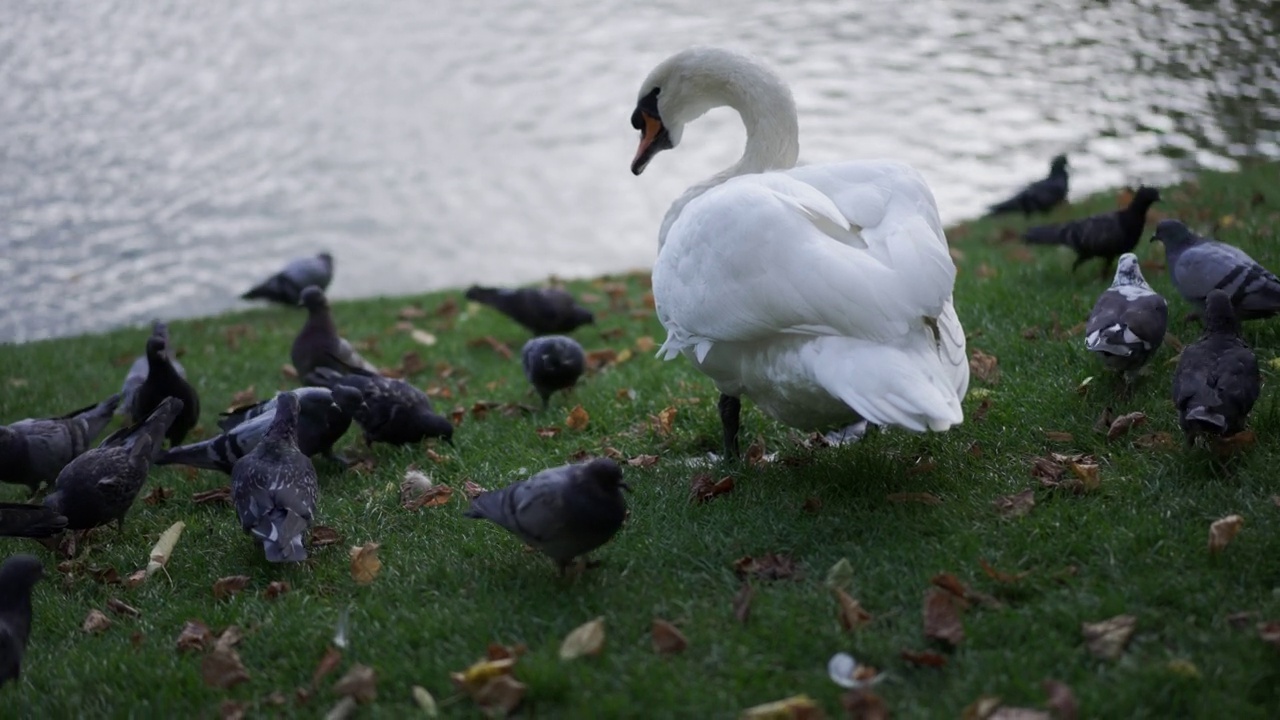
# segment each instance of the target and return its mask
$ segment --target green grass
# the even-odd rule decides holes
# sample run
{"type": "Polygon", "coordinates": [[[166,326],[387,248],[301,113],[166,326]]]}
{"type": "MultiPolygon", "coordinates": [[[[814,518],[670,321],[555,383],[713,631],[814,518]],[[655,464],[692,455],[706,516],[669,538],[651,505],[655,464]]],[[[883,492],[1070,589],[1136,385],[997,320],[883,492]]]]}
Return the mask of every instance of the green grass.
{"type": "MultiPolygon", "coordinates": [[[[1071,276],[1068,250],[1022,248],[1007,238],[1016,221],[976,222],[949,232],[961,268],[955,295],[970,347],[999,357],[999,383],[972,382],[965,424],[941,436],[885,431],[854,445],[812,450],[744,402],[744,442],[758,438],[783,461],[740,470],[735,490],[706,504],[689,503],[690,459],[720,446],[714,389],[683,360],[659,363],[640,337],[664,338],[644,298],[647,277],[636,275],[572,284],[598,313],[598,326],[576,334],[589,350],[632,348],[632,357],[592,374],[543,416],[473,415],[477,401],[534,403],[515,360],[468,341],[493,335],[517,352],[526,335],[488,308],[412,320],[439,340],[425,347],[397,326],[397,312],[412,301],[430,312],[459,292],[335,304],[338,327],[352,340],[377,339],[371,358],[388,367],[413,350],[427,362],[413,382],[449,391],[437,404],[465,410],[452,448],[380,448],[372,471],[340,473],[321,460],[319,521],[344,537],[295,568],[269,566],[225,506],[195,505],[191,494],[227,484],[223,474],[156,468],[150,484],[174,490],[163,504],[136,504],[123,531],[95,530],[69,577],[51,570],[58,560],[28,541],[0,540],[4,553],[33,550],[49,561],[50,573],[35,594],[36,623],[22,681],[0,690],[0,702],[32,717],[214,716],[228,698],[259,714],[316,717],[337,702],[331,684],[355,662],[378,670],[378,696],[364,717],[412,717],[411,686],[427,687],[451,718],[480,715],[471,699],[454,700],[448,676],[483,656],[488,642],[528,645],[514,672],[528,687],[523,714],[542,717],[734,717],[742,708],[803,692],[837,716],[841,692],[824,671],[830,655],[843,650],[889,673],[876,688],[896,717],[954,717],[981,694],[998,695],[1009,705],[1042,707],[1046,677],[1071,685],[1086,718],[1275,717],[1280,710],[1280,652],[1258,639],[1253,622],[1280,616],[1280,495],[1277,402],[1269,381],[1250,421],[1259,443],[1224,463],[1182,446],[1169,396],[1174,351],[1166,344],[1130,399],[1121,399],[1078,335],[1057,339],[1049,330],[1082,322],[1105,282],[1092,264],[1071,276]],[[397,484],[412,463],[459,490],[468,479],[490,488],[605,447],[661,457],[653,468],[629,468],[631,518],[615,540],[596,554],[605,564],[574,581],[559,580],[551,564],[493,525],[464,519],[461,491],[445,506],[409,512],[400,506],[397,484]],[[922,634],[922,598],[939,571],[1001,599],[1001,608],[972,607],[963,615],[966,637],[942,669],[917,668],[900,659],[900,650],[935,647],[922,634]],[[202,684],[199,654],[176,652],[174,639],[188,619],[246,629],[239,651],[252,679],[225,692],[202,684]],[[1100,461],[1101,486],[1085,495],[1043,488],[1030,473],[1031,459],[1051,451],[1091,453],[1100,461]],[[802,571],[797,579],[758,583],[749,622],[734,620],[735,559],[771,552],[790,555],[802,571]],[[123,576],[143,566],[158,534],[178,519],[188,524],[166,571],[136,589],[96,582],[87,569],[113,567],[123,576]],[[1137,632],[1118,661],[1096,660],[1085,647],[1079,625],[1125,613],[1138,616],[1137,632]],[[856,572],[851,592],[875,618],[856,632],[842,632],[824,575],[842,557],[856,572]],[[344,607],[350,609],[350,642],[341,666],[304,705],[293,694],[308,685],[344,607]],[[562,663],[556,651],[569,630],[602,614],[609,634],[603,655],[562,663]],[[369,586],[352,582],[347,547],[381,542],[382,572],[369,586]],[[650,648],[650,623],[656,616],[674,622],[690,640],[684,654],[661,658],[650,648]],[[86,614],[116,597],[141,611],[96,636],[80,631],[86,614]],[[1117,414],[1140,409],[1150,420],[1125,437],[1110,442],[1092,426],[1107,405],[1117,414]],[[1233,512],[1247,519],[1240,536],[1219,556],[1206,551],[1209,523],[1233,512]],[[993,510],[994,499],[1034,487],[1036,507],[1024,517],[1008,520],[993,510]],[[218,578],[239,573],[252,579],[242,594],[216,602],[210,588],[218,578]],[[1005,586],[983,574],[982,559],[1005,572],[1030,571],[1026,579],[1005,586]],[[1133,441],[1152,432],[1170,433],[1173,448],[1144,449],[1133,441]],[[584,431],[565,429],[566,414],[577,403],[591,416],[584,431]],[[940,505],[892,502],[886,495],[933,493],[940,505]],[[670,406],[678,409],[669,435],[648,420],[670,406]],[[287,580],[293,591],[271,601],[262,591],[274,580],[287,580]],[[1232,627],[1228,615],[1258,612],[1245,628],[1232,627]],[[1071,442],[1048,441],[1045,430],[1072,433],[1071,442]],[[973,415],[984,394],[990,408],[982,420],[973,415]],[[534,431],[547,425],[563,428],[551,438],[534,431]],[[267,700],[277,690],[288,699],[278,708],[267,700]],[[1095,375],[1085,395],[1076,386],[1095,375]]],[[[203,399],[205,431],[237,392],[253,385],[259,397],[292,385],[280,370],[302,315],[288,308],[171,323],[172,339],[203,399]]],[[[128,360],[143,348],[145,330],[0,347],[2,421],[63,412],[116,391],[128,360]]],[[[1158,210],[1204,230],[1231,215],[1217,235],[1280,269],[1276,235],[1280,166],[1261,164],[1168,190],[1158,210]]],[[[1172,333],[1188,343],[1197,333],[1164,271],[1147,267],[1148,280],[1170,300],[1172,333]]],[[[1276,320],[1245,328],[1271,382],[1280,334],[1276,320]]],[[[1115,206],[1109,194],[1057,211],[1060,220],[1115,206]]],[[[1161,246],[1143,242],[1141,258],[1162,265],[1161,246]]],[[[4,499],[21,500],[24,489],[5,486],[4,499]]]]}

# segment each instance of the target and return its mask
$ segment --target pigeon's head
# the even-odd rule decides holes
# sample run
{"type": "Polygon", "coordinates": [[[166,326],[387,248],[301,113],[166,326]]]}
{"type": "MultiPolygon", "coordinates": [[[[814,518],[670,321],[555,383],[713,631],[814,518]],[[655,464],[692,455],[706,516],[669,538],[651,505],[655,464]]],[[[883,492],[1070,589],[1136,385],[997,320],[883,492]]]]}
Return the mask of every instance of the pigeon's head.
{"type": "Polygon", "coordinates": [[[1061,154],[1054,157],[1051,162],[1051,174],[1064,174],[1068,166],[1067,155],[1061,154]]]}
{"type": "Polygon", "coordinates": [[[1146,208],[1161,199],[1159,190],[1154,187],[1144,185],[1139,187],[1135,193],[1130,203],[1130,206],[1141,208],[1146,208]]]}
{"type": "Polygon", "coordinates": [[[292,392],[284,391],[276,394],[276,408],[274,416],[267,432],[266,439],[273,439],[278,441],[296,438],[296,430],[299,408],[299,400],[297,395],[292,392]]]}
{"type": "Polygon", "coordinates": [[[594,323],[594,314],[585,308],[575,306],[571,309],[570,314],[571,325],[575,328],[584,325],[594,323]]]}
{"type": "Polygon", "coordinates": [[[300,304],[308,310],[313,311],[322,310],[328,308],[327,299],[322,289],[317,286],[309,286],[304,289],[300,295],[300,304]]]}
{"type": "Polygon", "coordinates": [[[44,576],[44,566],[37,557],[24,553],[11,556],[0,567],[0,587],[7,593],[21,593],[26,594],[44,576]]]}
{"type": "Polygon", "coordinates": [[[158,361],[163,360],[167,346],[166,337],[158,334],[153,334],[148,339],[146,343],[146,355],[149,360],[158,361]]]}
{"type": "Polygon", "coordinates": [[[1133,285],[1147,287],[1147,283],[1143,277],[1138,257],[1133,253],[1126,253],[1120,256],[1114,278],[1113,286],[1133,285]]]}
{"type": "Polygon", "coordinates": [[[363,401],[363,394],[356,388],[344,385],[337,385],[331,390],[333,404],[337,406],[345,415],[352,416],[363,401]]]}
{"type": "Polygon", "coordinates": [[[1238,334],[1240,330],[1240,324],[1230,297],[1224,290],[1214,289],[1207,296],[1205,300],[1205,311],[1203,317],[1204,325],[1206,332],[1218,332],[1238,334]]]}
{"type": "Polygon", "coordinates": [[[333,257],[331,253],[327,252],[322,252],[317,255],[317,259],[321,260],[323,264],[331,270],[333,266],[333,257]]]}
{"type": "Polygon", "coordinates": [[[592,482],[598,484],[601,488],[611,491],[621,488],[630,491],[630,487],[623,481],[622,470],[618,463],[609,458],[596,458],[589,461],[582,466],[583,476],[592,482]]]}
{"type": "Polygon", "coordinates": [[[454,427],[448,419],[425,408],[419,408],[419,419],[420,427],[427,437],[441,437],[448,445],[453,445],[452,437],[454,433],[454,427]]]}
{"type": "Polygon", "coordinates": [[[169,333],[167,324],[157,319],[158,320],[153,320],[152,327],[152,335],[161,337],[167,342],[169,338],[169,333]]]}
{"type": "Polygon", "coordinates": [[[1166,252],[1181,249],[1195,244],[1198,238],[1185,224],[1178,220],[1166,219],[1158,223],[1151,241],[1161,241],[1165,246],[1166,252]]]}

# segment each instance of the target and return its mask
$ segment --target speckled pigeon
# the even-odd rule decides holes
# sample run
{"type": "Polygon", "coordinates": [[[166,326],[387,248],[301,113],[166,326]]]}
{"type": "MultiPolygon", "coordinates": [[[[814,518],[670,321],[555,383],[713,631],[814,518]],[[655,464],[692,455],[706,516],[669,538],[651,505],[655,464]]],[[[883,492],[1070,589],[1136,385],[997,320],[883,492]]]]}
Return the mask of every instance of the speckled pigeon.
{"type": "Polygon", "coordinates": [[[370,446],[376,442],[398,445],[415,443],[431,437],[440,437],[451,445],[454,428],[448,419],[434,412],[430,397],[403,379],[390,378],[348,366],[345,373],[326,367],[315,369],[308,377],[308,382],[330,388],[346,386],[361,390],[363,401],[354,414],[356,422],[361,426],[365,443],[370,446]]]}
{"type": "Polygon", "coordinates": [[[1086,348],[1097,355],[1108,368],[1125,373],[1126,379],[1131,381],[1136,373],[1155,353],[1162,344],[1166,333],[1168,312],[1166,300],[1148,285],[1142,275],[1137,256],[1132,253],[1124,253],[1120,258],[1113,284],[1099,296],[1088,319],[1085,340],[1086,348]]]}
{"type": "Polygon", "coordinates": [[[297,447],[296,433],[299,405],[297,396],[281,392],[277,397],[276,410],[267,434],[253,450],[237,462],[232,471],[232,499],[242,528],[261,544],[269,562],[301,562],[307,558],[303,540],[312,522],[318,494],[317,476],[313,464],[297,447]]]}

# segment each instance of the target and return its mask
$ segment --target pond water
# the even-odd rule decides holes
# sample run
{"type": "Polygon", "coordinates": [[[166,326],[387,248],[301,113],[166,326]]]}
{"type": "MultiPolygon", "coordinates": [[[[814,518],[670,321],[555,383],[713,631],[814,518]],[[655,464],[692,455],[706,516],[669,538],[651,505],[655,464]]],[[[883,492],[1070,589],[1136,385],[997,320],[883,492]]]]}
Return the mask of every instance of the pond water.
{"type": "Polygon", "coordinates": [[[516,283],[647,267],[655,256],[657,226],[669,202],[684,188],[737,160],[745,136],[735,115],[723,109],[688,127],[680,149],[662,155],[639,179],[628,171],[638,136],[628,123],[640,82],[656,62],[690,44],[714,44],[751,52],[774,64],[792,85],[800,111],[802,163],[889,156],[909,161],[927,176],[948,222],[964,219],[1019,185],[1043,175],[1053,154],[1070,154],[1073,197],[1122,182],[1164,182],[1201,168],[1231,168],[1241,156],[1280,156],[1276,13],[1267,2],[992,2],[988,0],[828,1],[727,0],[721,3],[494,0],[488,3],[399,0],[360,4],[333,0],[230,0],[226,2],[8,0],[0,16],[0,342],[26,341],[166,318],[210,314],[243,305],[237,294],[290,257],[328,249],[336,256],[334,298],[417,292],[475,282],[516,283]]]}

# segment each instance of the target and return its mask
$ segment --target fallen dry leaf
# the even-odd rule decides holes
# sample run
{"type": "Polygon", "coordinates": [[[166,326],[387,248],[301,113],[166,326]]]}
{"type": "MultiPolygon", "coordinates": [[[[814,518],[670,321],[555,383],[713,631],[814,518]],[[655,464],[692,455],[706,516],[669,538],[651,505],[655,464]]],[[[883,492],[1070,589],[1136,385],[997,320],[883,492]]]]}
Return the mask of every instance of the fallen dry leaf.
{"type": "Polygon", "coordinates": [[[144,504],[151,506],[161,505],[174,495],[172,488],[166,488],[157,484],[150,493],[147,494],[143,499],[144,504]]]}
{"type": "Polygon", "coordinates": [[[1034,490],[1029,489],[1022,492],[1007,496],[1003,496],[996,499],[993,504],[997,512],[1006,518],[1014,518],[1026,516],[1035,506],[1034,490]]]}
{"type": "Polygon", "coordinates": [[[867,688],[855,688],[844,693],[841,697],[841,705],[844,709],[848,720],[888,720],[889,714],[887,707],[882,698],[867,688]]]}
{"type": "MultiPolygon", "coordinates": [[[[625,460],[627,464],[633,467],[646,468],[656,465],[659,461],[659,456],[655,455],[648,455],[643,454],[625,460]]],[[[605,454],[609,456],[608,447],[605,454]]]]}
{"type": "Polygon", "coordinates": [[[1237,535],[1244,523],[1244,519],[1239,515],[1233,514],[1214,521],[1210,526],[1208,547],[1211,553],[1218,553],[1225,549],[1237,535]]]}
{"type": "Polygon", "coordinates": [[[367,542],[363,545],[351,547],[349,551],[350,559],[350,572],[356,583],[364,585],[372,583],[379,573],[382,565],[377,552],[381,544],[374,542],[367,542]]]}
{"type": "Polygon", "coordinates": [[[765,580],[795,579],[797,570],[793,559],[787,556],[775,553],[768,553],[759,557],[744,556],[735,561],[733,565],[735,574],[741,579],[745,579],[749,576],[765,580]]]}
{"type": "Polygon", "coordinates": [[[975,272],[978,278],[987,279],[992,278],[997,276],[997,270],[984,262],[979,264],[975,272]]]}
{"type": "Polygon", "coordinates": [[[923,651],[915,651],[907,649],[903,649],[900,653],[901,658],[906,661],[919,666],[939,668],[944,667],[948,662],[947,657],[936,652],[927,650],[923,651]]]}
{"type": "Polygon", "coordinates": [[[930,579],[930,583],[936,587],[946,591],[958,599],[966,601],[965,604],[967,607],[967,601],[970,591],[954,574],[944,572],[936,574],[930,579]]]}
{"type": "Polygon", "coordinates": [[[357,700],[348,696],[344,696],[324,715],[323,720],[347,720],[353,716],[356,712],[359,704],[357,700]]]}
{"type": "Polygon", "coordinates": [[[463,493],[469,499],[474,499],[489,490],[471,480],[465,480],[463,487],[463,493]]]}
{"type": "Polygon", "coordinates": [[[490,712],[496,711],[504,716],[512,713],[519,707],[528,687],[509,674],[503,674],[487,682],[473,693],[472,697],[476,704],[490,712]]]}
{"type": "MultiPolygon", "coordinates": [[[[433,346],[437,343],[437,339],[435,335],[427,331],[416,328],[410,331],[410,337],[416,342],[425,346],[433,346]]],[[[404,370],[406,374],[412,374],[406,366],[404,370]]]]}
{"type": "Polygon", "coordinates": [[[476,347],[487,346],[497,353],[505,359],[511,359],[512,353],[510,347],[492,336],[487,336],[471,340],[466,343],[470,347],[476,347]]]}
{"type": "Polygon", "coordinates": [[[250,583],[250,577],[243,575],[222,577],[213,584],[212,591],[215,599],[220,600],[228,598],[237,594],[245,588],[250,583]]]}
{"type": "Polygon", "coordinates": [[[473,695],[485,685],[497,677],[509,674],[517,659],[514,656],[495,660],[487,659],[476,662],[461,673],[450,673],[450,679],[453,685],[460,691],[473,695]]]}
{"type": "Polygon", "coordinates": [[[1042,687],[1047,696],[1046,703],[1057,720],[1076,720],[1078,716],[1078,704],[1073,692],[1066,684],[1056,680],[1047,679],[1042,682],[1042,687]]]}
{"type": "Polygon", "coordinates": [[[1114,419],[1111,423],[1107,431],[1107,440],[1113,440],[1129,432],[1130,429],[1142,424],[1146,421],[1147,417],[1143,412],[1132,412],[1120,416],[1114,419]]]}
{"type": "Polygon", "coordinates": [[[567,635],[560,646],[559,653],[560,660],[571,660],[586,655],[597,655],[603,650],[605,639],[604,617],[600,616],[576,628],[567,635]]]}
{"type": "Polygon", "coordinates": [[[231,501],[231,489],[229,485],[206,491],[194,493],[191,500],[196,504],[206,504],[221,503],[230,505],[231,501]]]}
{"type": "Polygon", "coordinates": [[[990,355],[978,349],[973,349],[970,360],[970,370],[973,375],[985,383],[993,385],[998,383],[1000,375],[998,360],[994,355],[990,355]]]}
{"type": "Polygon", "coordinates": [[[112,598],[107,601],[107,608],[117,614],[134,617],[141,617],[141,611],[115,598],[112,598]]]}
{"type": "Polygon", "coordinates": [[[281,366],[281,373],[286,377],[292,379],[298,379],[298,373],[295,367],[291,363],[286,363],[281,366]]]}
{"type": "Polygon", "coordinates": [[[726,476],[716,481],[712,475],[703,473],[694,477],[691,482],[690,501],[704,503],[733,490],[735,482],[732,476],[726,476]]]}
{"type": "Polygon", "coordinates": [[[926,637],[943,641],[953,646],[958,645],[965,637],[964,629],[959,614],[954,595],[950,592],[937,588],[931,588],[926,593],[923,606],[924,632],[926,637]]]}
{"type": "Polygon", "coordinates": [[[1072,433],[1060,431],[1044,431],[1044,437],[1051,442],[1059,442],[1066,443],[1073,442],[1074,438],[1072,433]]]}
{"type": "Polygon", "coordinates": [[[290,591],[292,586],[286,581],[271,581],[263,592],[265,598],[271,600],[276,599],[290,591]]]}
{"type": "Polygon", "coordinates": [[[213,636],[209,628],[199,621],[195,620],[188,620],[184,625],[176,640],[176,647],[178,651],[196,651],[205,649],[213,640],[213,636]]]}
{"type": "Polygon", "coordinates": [[[224,644],[220,641],[215,646],[213,650],[202,659],[201,668],[201,677],[206,685],[224,690],[251,679],[236,650],[228,644],[224,644]]]}
{"type": "Polygon", "coordinates": [[[320,680],[337,668],[342,659],[342,654],[338,649],[331,645],[329,645],[314,671],[311,681],[311,687],[313,690],[318,688],[320,680]]]}
{"type": "Polygon", "coordinates": [[[341,542],[342,538],[341,534],[331,527],[323,526],[316,526],[311,529],[309,544],[312,549],[332,545],[341,542]]]}
{"type": "Polygon", "coordinates": [[[738,622],[745,624],[748,622],[750,615],[752,602],[755,593],[754,588],[750,583],[744,583],[737,593],[735,593],[732,601],[733,615],[738,622]]]}
{"type": "Polygon", "coordinates": [[[1053,720],[1049,713],[1041,710],[1036,709],[1002,706],[987,716],[987,720],[1053,720]]]}
{"type": "Polygon", "coordinates": [[[1280,650],[1280,621],[1271,621],[1269,622],[1261,622],[1257,624],[1257,631],[1260,639],[1280,650]]]}
{"type": "Polygon", "coordinates": [[[847,558],[843,557],[831,566],[827,572],[824,583],[826,587],[833,590],[851,588],[855,575],[852,565],[847,558]]]}
{"type": "Polygon", "coordinates": [[[106,566],[104,567],[89,567],[88,574],[97,582],[103,584],[120,584],[120,578],[117,570],[112,566],[106,566]]]}
{"type": "Polygon", "coordinates": [[[552,438],[556,436],[561,432],[561,428],[557,426],[548,426],[546,427],[540,427],[535,429],[535,434],[540,437],[546,439],[552,438]]]}
{"type": "Polygon", "coordinates": [[[1082,623],[1082,631],[1089,650],[1096,657],[1106,660],[1115,660],[1121,655],[1131,638],[1136,628],[1137,618],[1131,615],[1120,615],[1112,618],[1094,623],[1082,623]]]}
{"type": "Polygon", "coordinates": [[[397,313],[396,317],[400,320],[411,320],[424,318],[428,316],[427,312],[417,305],[408,305],[401,308],[397,313]]]}
{"type": "Polygon", "coordinates": [[[844,590],[837,587],[834,591],[837,600],[838,610],[838,620],[843,630],[848,631],[856,630],[871,622],[873,616],[861,606],[859,601],[855,599],[844,590]]]}
{"type": "Polygon", "coordinates": [[[411,687],[411,694],[415,702],[428,718],[433,718],[438,717],[439,713],[438,705],[431,693],[421,686],[415,685],[411,687]]]}
{"type": "Polygon", "coordinates": [[[1245,450],[1255,445],[1257,440],[1254,430],[1245,430],[1229,436],[1210,440],[1210,447],[1214,454],[1221,458],[1227,458],[1245,450]]]}
{"type": "Polygon", "coordinates": [[[451,498],[454,491],[452,487],[445,485],[436,485],[423,492],[416,497],[403,501],[403,507],[410,510],[415,510],[426,507],[427,508],[445,505],[451,498]]]}
{"type": "Polygon", "coordinates": [[[821,708],[812,699],[805,695],[798,695],[784,699],[755,706],[743,710],[739,716],[739,720],[822,720],[825,716],[821,708]]]}
{"type": "Polygon", "coordinates": [[[369,703],[376,699],[377,693],[377,676],[375,670],[363,664],[355,664],[348,671],[334,686],[334,692],[340,695],[353,698],[361,703],[369,703]]]}
{"type": "Polygon", "coordinates": [[[669,406],[656,414],[657,428],[660,434],[664,436],[668,435],[673,431],[674,422],[679,409],[673,406],[669,406]]]}
{"type": "Polygon", "coordinates": [[[975,422],[980,422],[984,421],[992,406],[991,398],[982,398],[979,404],[972,413],[972,420],[975,422]]]}
{"type": "Polygon", "coordinates": [[[933,494],[925,492],[909,492],[907,493],[892,493],[885,496],[886,501],[897,503],[916,503],[928,505],[942,505],[942,500],[933,494]]]}
{"type": "Polygon", "coordinates": [[[581,405],[576,405],[570,412],[565,421],[565,425],[570,429],[580,431],[586,428],[589,423],[589,415],[581,405]]]}
{"type": "Polygon", "coordinates": [[[1095,463],[1090,463],[1072,462],[1069,466],[1074,475],[1079,479],[1084,490],[1089,491],[1096,490],[1100,485],[1100,481],[1099,466],[1095,463]]]}
{"type": "Polygon", "coordinates": [[[1137,447],[1144,449],[1174,449],[1176,445],[1171,435],[1166,432],[1153,432],[1138,437],[1133,440],[1133,444],[1137,447]]]}
{"type": "Polygon", "coordinates": [[[664,620],[655,618],[652,623],[651,636],[654,652],[662,655],[679,653],[687,648],[688,642],[685,636],[672,624],[664,620]]]}
{"type": "Polygon", "coordinates": [[[96,609],[90,610],[82,624],[82,631],[91,634],[97,634],[109,629],[113,622],[103,613],[96,609]]]}
{"type": "Polygon", "coordinates": [[[1011,584],[1019,581],[1031,574],[1030,570],[1021,572],[1016,574],[1011,574],[1000,571],[991,566],[985,559],[980,558],[980,564],[985,573],[991,578],[1000,583],[1011,584]]]}
{"type": "Polygon", "coordinates": [[[618,358],[618,353],[611,349],[604,349],[592,351],[586,353],[586,369],[591,372],[595,372],[612,363],[616,362],[618,358]]]}
{"type": "Polygon", "coordinates": [[[961,716],[962,720],[986,720],[991,717],[1000,706],[1001,698],[997,696],[981,696],[964,708],[961,716]]]}

